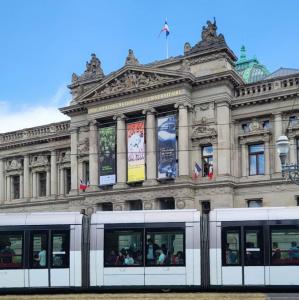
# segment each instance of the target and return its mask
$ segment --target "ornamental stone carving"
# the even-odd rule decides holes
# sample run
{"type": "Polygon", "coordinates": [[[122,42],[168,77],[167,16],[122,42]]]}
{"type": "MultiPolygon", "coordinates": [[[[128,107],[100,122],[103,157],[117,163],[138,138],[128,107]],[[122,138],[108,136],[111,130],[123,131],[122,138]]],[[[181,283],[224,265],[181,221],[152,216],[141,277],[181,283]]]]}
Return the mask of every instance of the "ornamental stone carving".
{"type": "Polygon", "coordinates": [[[32,157],[31,161],[31,165],[32,167],[36,167],[45,166],[49,164],[49,160],[47,156],[45,155],[43,155],[39,154],[41,155],[36,155],[32,157]]]}
{"type": "Polygon", "coordinates": [[[6,164],[6,169],[7,171],[16,170],[22,169],[22,163],[21,159],[11,159],[13,160],[8,160],[6,164]]]}
{"type": "Polygon", "coordinates": [[[189,60],[185,59],[182,61],[182,65],[179,70],[183,72],[190,72],[191,68],[190,70],[190,64],[189,60]]]}
{"type": "Polygon", "coordinates": [[[255,118],[249,123],[249,131],[254,132],[252,131],[257,131],[261,129],[262,129],[260,122],[255,118]]]}
{"type": "Polygon", "coordinates": [[[118,205],[114,205],[114,210],[117,211],[122,211],[122,206],[117,204],[118,205]]]}
{"type": "Polygon", "coordinates": [[[125,62],[125,65],[139,65],[139,62],[137,58],[136,58],[132,49],[129,49],[128,55],[125,62]]]}
{"type": "Polygon", "coordinates": [[[79,142],[78,147],[78,155],[80,156],[84,156],[89,154],[89,138],[85,138],[83,141],[79,142]]]}
{"type": "Polygon", "coordinates": [[[106,84],[102,90],[95,91],[92,97],[96,97],[101,96],[117,93],[127,90],[146,87],[149,86],[164,82],[175,78],[173,77],[154,73],[138,72],[136,71],[129,70],[106,84]]]}
{"type": "Polygon", "coordinates": [[[215,139],[217,135],[217,132],[215,128],[211,127],[207,124],[206,118],[203,117],[200,123],[194,126],[192,132],[191,138],[194,139],[200,139],[208,137],[211,139],[215,139]]]}
{"type": "Polygon", "coordinates": [[[70,150],[66,150],[68,151],[62,151],[59,156],[59,162],[62,163],[70,162],[71,158],[71,154],[70,150]]]}
{"type": "Polygon", "coordinates": [[[152,202],[148,201],[145,201],[143,205],[145,211],[146,210],[151,210],[153,206],[152,202]]]}
{"type": "Polygon", "coordinates": [[[176,203],[176,205],[178,209],[181,209],[185,208],[185,204],[186,205],[184,200],[178,200],[176,203]]]}

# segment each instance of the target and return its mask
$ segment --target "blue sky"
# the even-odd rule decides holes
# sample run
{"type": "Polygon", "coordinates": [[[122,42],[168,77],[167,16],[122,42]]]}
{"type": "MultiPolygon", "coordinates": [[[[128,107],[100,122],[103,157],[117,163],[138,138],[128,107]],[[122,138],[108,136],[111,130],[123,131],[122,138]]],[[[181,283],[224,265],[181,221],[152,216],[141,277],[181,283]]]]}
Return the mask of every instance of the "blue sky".
{"type": "Polygon", "coordinates": [[[99,0],[0,0],[0,36],[1,40],[0,55],[0,132],[56,121],[64,118],[55,108],[67,105],[70,98],[66,85],[70,83],[72,71],[80,74],[84,71],[86,61],[90,59],[90,55],[93,51],[101,60],[103,69],[106,74],[123,66],[129,48],[133,49],[141,64],[165,58],[165,41],[163,37],[157,37],[166,17],[171,31],[169,38],[169,56],[182,55],[184,43],[188,41],[193,45],[200,40],[201,28],[207,20],[216,17],[219,33],[223,33],[229,46],[238,55],[242,44],[246,45],[248,57],[255,55],[271,72],[282,66],[286,67],[299,68],[298,54],[299,50],[299,1],[293,0],[276,1],[270,0],[253,0],[249,1],[235,0],[192,0],[188,1],[174,0],[111,0],[107,1],[99,0]]]}

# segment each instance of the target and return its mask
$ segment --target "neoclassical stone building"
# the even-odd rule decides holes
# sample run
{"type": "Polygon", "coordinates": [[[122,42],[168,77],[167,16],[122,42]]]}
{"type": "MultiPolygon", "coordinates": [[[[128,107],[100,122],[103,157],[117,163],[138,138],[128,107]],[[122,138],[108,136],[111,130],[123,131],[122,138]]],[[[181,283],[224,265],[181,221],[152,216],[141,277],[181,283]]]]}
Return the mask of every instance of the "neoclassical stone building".
{"type": "Polygon", "coordinates": [[[107,75],[103,73],[99,59],[93,54],[82,75],[73,74],[69,88],[73,97],[68,107],[59,108],[61,112],[69,116],[71,120],[8,133],[0,134],[0,211],[19,211],[78,210],[85,208],[90,212],[94,210],[165,209],[200,208],[203,202],[209,202],[212,208],[226,207],[267,206],[293,206],[298,204],[299,187],[282,179],[280,163],[275,147],[275,141],[281,135],[286,134],[291,142],[289,162],[298,162],[299,132],[299,69],[281,69],[271,74],[255,60],[247,60],[243,50],[239,60],[225,42],[223,35],[217,33],[216,23],[208,22],[202,31],[201,40],[192,47],[188,42],[184,47],[184,54],[148,64],[140,64],[131,49],[123,67],[107,75]]]}

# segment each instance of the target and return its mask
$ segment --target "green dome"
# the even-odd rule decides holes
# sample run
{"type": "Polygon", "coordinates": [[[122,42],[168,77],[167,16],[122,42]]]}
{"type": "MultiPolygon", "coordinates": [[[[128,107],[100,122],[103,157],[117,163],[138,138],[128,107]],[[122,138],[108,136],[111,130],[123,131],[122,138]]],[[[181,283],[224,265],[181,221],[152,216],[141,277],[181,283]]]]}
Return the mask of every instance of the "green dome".
{"type": "Polygon", "coordinates": [[[269,75],[269,73],[267,69],[264,65],[260,64],[256,57],[255,57],[251,59],[247,59],[245,46],[241,46],[241,52],[240,57],[237,62],[235,68],[235,69],[240,75],[246,83],[251,83],[259,81],[263,79],[267,76],[269,75]]]}

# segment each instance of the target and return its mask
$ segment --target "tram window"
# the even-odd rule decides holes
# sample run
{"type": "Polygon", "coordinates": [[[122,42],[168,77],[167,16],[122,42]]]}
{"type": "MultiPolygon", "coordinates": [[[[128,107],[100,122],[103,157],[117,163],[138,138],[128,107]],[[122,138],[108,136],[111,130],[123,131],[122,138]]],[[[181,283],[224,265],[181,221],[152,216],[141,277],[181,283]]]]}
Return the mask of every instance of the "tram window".
{"type": "Polygon", "coordinates": [[[126,230],[118,229],[105,230],[104,241],[104,267],[120,266],[125,267],[139,266],[143,265],[143,230],[139,229],[126,230]]]}
{"type": "Polygon", "coordinates": [[[222,235],[222,264],[225,266],[235,266],[240,265],[240,229],[241,228],[238,227],[234,228],[223,228],[222,235]]]}
{"type": "Polygon", "coordinates": [[[185,249],[184,245],[185,235],[185,229],[166,229],[162,230],[152,229],[148,229],[146,232],[146,243],[145,252],[146,266],[172,265],[175,266],[185,266],[185,249]]]}
{"type": "Polygon", "coordinates": [[[18,269],[23,267],[23,233],[21,232],[0,232],[0,269],[18,269]]]}
{"type": "Polygon", "coordinates": [[[41,231],[39,232],[33,232],[31,233],[30,254],[30,262],[31,268],[47,268],[48,266],[48,258],[47,260],[48,254],[48,232],[46,231],[41,231]]]}
{"type": "Polygon", "coordinates": [[[246,228],[245,226],[245,253],[244,258],[246,267],[247,266],[253,266],[262,265],[264,264],[263,259],[263,240],[262,235],[263,233],[262,228],[246,228]]]}
{"type": "Polygon", "coordinates": [[[271,229],[271,265],[299,265],[299,227],[289,227],[291,226],[282,227],[273,226],[271,229]]]}
{"type": "Polygon", "coordinates": [[[68,268],[69,266],[69,231],[52,231],[52,259],[51,264],[52,268],[68,268]]]}

